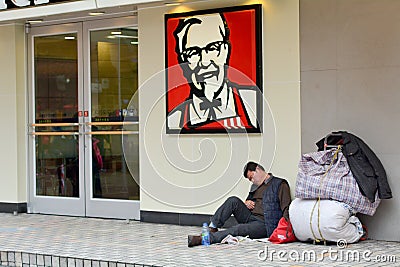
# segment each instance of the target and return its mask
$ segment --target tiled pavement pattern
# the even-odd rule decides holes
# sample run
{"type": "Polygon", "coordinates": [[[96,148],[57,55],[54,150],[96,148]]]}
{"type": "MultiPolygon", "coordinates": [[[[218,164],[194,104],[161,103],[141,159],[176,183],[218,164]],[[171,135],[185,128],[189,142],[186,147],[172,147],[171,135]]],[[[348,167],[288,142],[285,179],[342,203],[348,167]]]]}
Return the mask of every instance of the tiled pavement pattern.
{"type": "Polygon", "coordinates": [[[0,266],[49,266],[72,267],[76,266],[117,267],[144,266],[288,266],[296,267],[311,266],[400,266],[400,243],[369,240],[349,245],[344,249],[340,249],[335,245],[315,245],[297,242],[288,244],[277,245],[245,240],[238,245],[212,245],[208,247],[201,247],[187,248],[187,235],[200,233],[200,227],[193,227],[145,223],[133,221],[87,218],[30,214],[0,214],[0,266]],[[315,253],[316,259],[311,256],[315,253]]]}

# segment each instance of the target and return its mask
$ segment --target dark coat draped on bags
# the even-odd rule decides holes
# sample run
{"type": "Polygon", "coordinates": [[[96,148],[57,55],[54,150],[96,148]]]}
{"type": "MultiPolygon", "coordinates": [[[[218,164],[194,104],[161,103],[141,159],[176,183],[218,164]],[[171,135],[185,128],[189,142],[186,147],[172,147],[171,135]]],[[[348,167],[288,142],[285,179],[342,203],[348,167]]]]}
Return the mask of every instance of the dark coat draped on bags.
{"type": "MultiPolygon", "coordinates": [[[[368,198],[372,204],[375,200],[375,195],[377,190],[380,199],[387,199],[392,198],[392,193],[387,178],[385,170],[381,162],[372,150],[368,146],[365,142],[358,137],[345,131],[340,131],[338,132],[334,132],[332,136],[328,136],[327,143],[329,145],[336,145],[340,144],[343,146],[342,151],[347,160],[351,171],[356,180],[362,194],[368,198]]],[[[324,149],[325,137],[316,143],[319,151],[324,149]]]]}

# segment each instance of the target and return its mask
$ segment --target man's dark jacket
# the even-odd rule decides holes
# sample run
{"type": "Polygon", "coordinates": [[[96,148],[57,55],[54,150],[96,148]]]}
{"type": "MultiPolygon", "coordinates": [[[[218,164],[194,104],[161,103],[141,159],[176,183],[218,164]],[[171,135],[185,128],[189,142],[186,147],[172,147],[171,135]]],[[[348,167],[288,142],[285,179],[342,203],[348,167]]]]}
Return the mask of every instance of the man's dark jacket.
{"type": "MultiPolygon", "coordinates": [[[[335,132],[330,137],[328,134],[327,143],[329,145],[335,145],[342,144],[342,151],[347,160],[351,171],[356,180],[362,194],[368,198],[372,204],[375,200],[376,192],[378,189],[379,199],[387,199],[392,198],[392,194],[387,178],[385,170],[381,162],[372,150],[368,147],[369,146],[358,137],[345,131],[341,131],[335,132]]],[[[324,149],[325,137],[316,143],[319,151],[324,149]]]]}

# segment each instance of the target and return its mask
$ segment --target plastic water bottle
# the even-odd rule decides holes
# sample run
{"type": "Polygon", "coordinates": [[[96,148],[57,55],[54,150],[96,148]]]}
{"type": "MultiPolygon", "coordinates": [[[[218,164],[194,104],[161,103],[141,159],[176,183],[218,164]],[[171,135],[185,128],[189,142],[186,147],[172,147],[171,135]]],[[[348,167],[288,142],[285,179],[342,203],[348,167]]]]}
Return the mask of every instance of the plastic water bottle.
{"type": "Polygon", "coordinates": [[[209,228],[207,223],[203,223],[202,230],[202,235],[201,233],[202,239],[202,245],[205,246],[209,246],[210,244],[209,228]]]}

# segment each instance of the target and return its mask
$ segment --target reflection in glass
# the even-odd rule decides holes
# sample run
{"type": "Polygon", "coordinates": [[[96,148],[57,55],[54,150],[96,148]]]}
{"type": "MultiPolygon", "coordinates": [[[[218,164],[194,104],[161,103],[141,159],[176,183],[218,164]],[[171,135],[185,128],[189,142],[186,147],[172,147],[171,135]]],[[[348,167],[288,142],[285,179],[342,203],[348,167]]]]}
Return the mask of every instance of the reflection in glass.
{"type": "Polygon", "coordinates": [[[76,34],[65,34],[63,35],[57,35],[38,37],[34,37],[34,57],[35,79],[35,109],[36,107],[35,119],[37,123],[72,122],[77,122],[78,99],[77,97],[78,89],[77,46],[76,34]],[[76,39],[64,39],[71,36],[76,39]]]}
{"type": "Polygon", "coordinates": [[[138,120],[138,103],[135,103],[128,111],[127,107],[138,86],[138,81],[137,72],[138,62],[137,29],[125,28],[120,28],[116,29],[91,31],[90,53],[91,61],[91,99],[92,121],[99,122],[122,121],[128,117],[134,120],[138,120]],[[112,32],[121,34],[111,34],[112,32]]]}
{"type": "Polygon", "coordinates": [[[79,197],[79,168],[78,145],[78,141],[76,136],[53,136],[44,135],[35,137],[36,143],[36,195],[52,196],[79,197]]]}
{"type": "MultiPolygon", "coordinates": [[[[136,101],[127,108],[138,87],[137,69],[138,65],[137,46],[137,29],[127,28],[93,31],[90,34],[91,99],[91,119],[93,123],[121,122],[125,121],[138,122],[138,101],[136,101]]],[[[139,200],[138,172],[139,168],[139,161],[134,162],[133,167],[128,168],[124,154],[124,148],[122,144],[122,139],[128,136],[134,140],[135,144],[130,152],[135,154],[138,159],[139,151],[137,134],[127,135],[120,133],[122,126],[98,124],[92,126],[92,171],[92,194],[94,198],[134,200],[139,200]],[[117,133],[118,134],[104,134],[105,130],[117,133]]]]}
{"type": "MultiPolygon", "coordinates": [[[[137,172],[132,174],[126,163],[123,151],[122,142],[123,135],[93,135],[92,140],[92,144],[93,148],[92,153],[92,175],[93,197],[97,198],[114,199],[139,200],[139,187],[135,180],[139,177],[137,172]]],[[[135,146],[131,148],[137,156],[139,154],[138,143],[138,135],[126,135],[130,138],[137,139],[135,146]]],[[[136,167],[135,171],[139,169],[136,167]]],[[[139,162],[137,161],[137,167],[139,162]]]]}
{"type": "MultiPolygon", "coordinates": [[[[77,113],[78,93],[77,47],[76,34],[64,34],[60,35],[34,37],[35,116],[35,123],[78,123],[77,113]]],[[[54,126],[36,127],[35,132],[42,134],[35,136],[36,170],[36,195],[47,196],[79,197],[79,159],[78,136],[73,133],[78,131],[77,126],[54,126]]]]}

